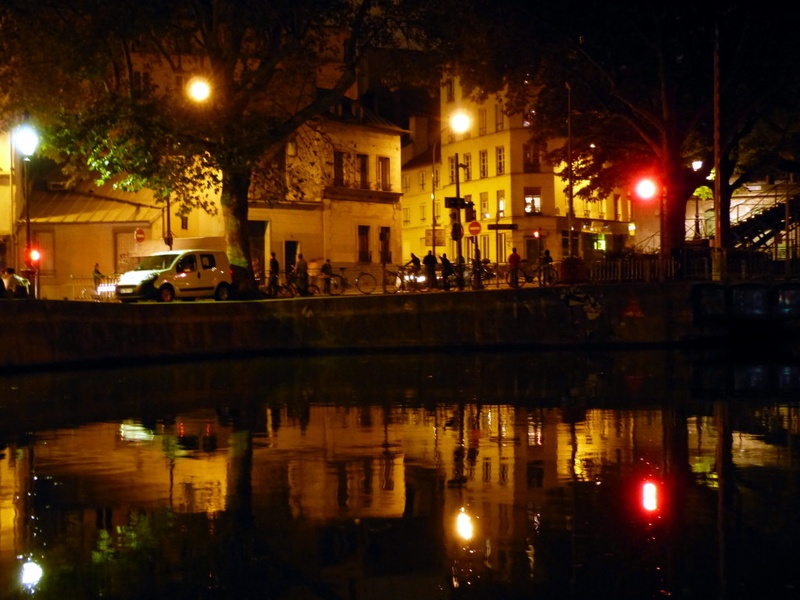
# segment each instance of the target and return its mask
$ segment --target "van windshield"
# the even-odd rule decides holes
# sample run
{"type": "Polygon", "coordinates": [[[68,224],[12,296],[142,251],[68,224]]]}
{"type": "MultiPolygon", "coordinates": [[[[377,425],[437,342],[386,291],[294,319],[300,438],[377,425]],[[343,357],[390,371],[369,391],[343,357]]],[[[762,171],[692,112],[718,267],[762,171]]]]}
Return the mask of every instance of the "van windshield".
{"type": "Polygon", "coordinates": [[[179,255],[179,253],[167,254],[143,257],[135,269],[136,271],[149,270],[164,270],[171,266],[171,265],[179,255]]]}

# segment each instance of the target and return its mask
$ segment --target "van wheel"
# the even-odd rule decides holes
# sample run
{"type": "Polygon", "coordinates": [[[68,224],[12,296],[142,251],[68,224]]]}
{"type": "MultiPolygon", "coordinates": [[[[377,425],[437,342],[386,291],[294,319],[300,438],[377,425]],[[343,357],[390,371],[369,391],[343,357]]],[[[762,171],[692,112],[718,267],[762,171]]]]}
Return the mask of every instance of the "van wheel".
{"type": "Polygon", "coordinates": [[[225,284],[220,284],[216,290],[215,295],[215,301],[225,301],[229,300],[231,295],[229,286],[225,284]]]}
{"type": "Polygon", "coordinates": [[[162,286],[159,290],[158,295],[158,300],[161,302],[172,302],[175,297],[175,293],[173,287],[167,284],[162,286]]]}

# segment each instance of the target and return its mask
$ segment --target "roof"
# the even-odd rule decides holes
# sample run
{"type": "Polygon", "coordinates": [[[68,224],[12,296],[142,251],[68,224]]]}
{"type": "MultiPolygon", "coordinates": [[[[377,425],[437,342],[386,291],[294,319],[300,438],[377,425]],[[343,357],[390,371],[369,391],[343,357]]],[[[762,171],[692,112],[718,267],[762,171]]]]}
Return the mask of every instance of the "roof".
{"type": "MultiPolygon", "coordinates": [[[[117,198],[85,191],[45,192],[33,192],[30,203],[30,223],[63,224],[137,223],[152,223],[161,218],[162,208],[133,199],[117,198]]],[[[130,198],[135,198],[135,194],[127,194],[130,198]]]]}

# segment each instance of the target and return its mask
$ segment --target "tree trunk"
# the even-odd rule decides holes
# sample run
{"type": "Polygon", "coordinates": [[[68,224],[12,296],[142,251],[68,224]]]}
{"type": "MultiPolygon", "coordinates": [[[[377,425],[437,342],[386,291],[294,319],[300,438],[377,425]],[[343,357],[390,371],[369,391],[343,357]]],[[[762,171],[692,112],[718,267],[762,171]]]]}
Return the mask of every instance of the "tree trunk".
{"type": "Polygon", "coordinates": [[[255,297],[257,293],[252,267],[250,253],[250,244],[248,226],[248,198],[251,179],[249,171],[245,173],[233,171],[223,171],[221,201],[221,205],[225,226],[226,251],[232,268],[233,285],[235,298],[244,299],[255,297]]]}

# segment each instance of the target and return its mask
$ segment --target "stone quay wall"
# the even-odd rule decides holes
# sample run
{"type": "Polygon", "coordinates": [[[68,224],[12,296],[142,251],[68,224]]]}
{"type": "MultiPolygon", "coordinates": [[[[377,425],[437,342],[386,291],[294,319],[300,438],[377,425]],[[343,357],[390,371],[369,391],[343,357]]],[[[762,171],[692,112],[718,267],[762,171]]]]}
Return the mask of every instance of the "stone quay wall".
{"type": "Polygon", "coordinates": [[[6,319],[0,335],[0,372],[82,366],[124,366],[129,364],[276,354],[399,351],[457,351],[587,347],[609,348],[640,345],[693,344],[710,340],[724,341],[747,325],[755,335],[767,335],[769,326],[785,333],[787,322],[795,323],[800,312],[800,284],[788,284],[781,290],[770,284],[737,287],[707,283],[659,283],[557,286],[550,288],[496,289],[391,295],[383,294],[300,298],[281,300],[215,302],[209,301],[129,304],[40,300],[8,300],[0,303],[6,319]]]}

